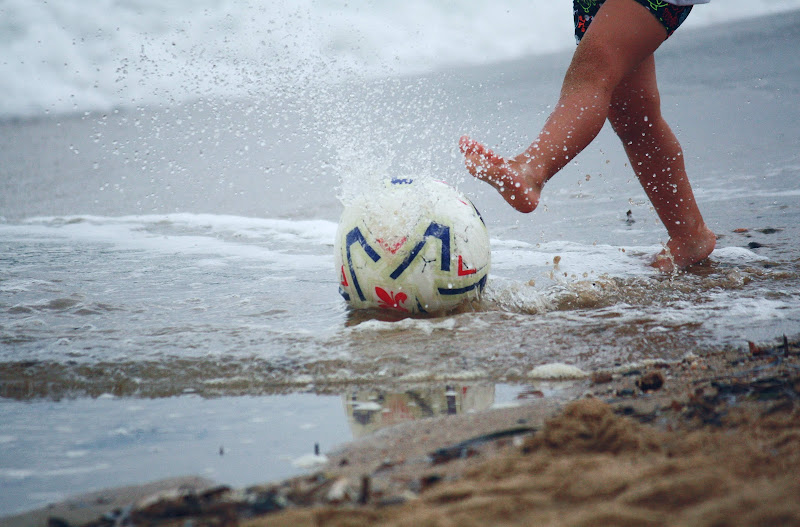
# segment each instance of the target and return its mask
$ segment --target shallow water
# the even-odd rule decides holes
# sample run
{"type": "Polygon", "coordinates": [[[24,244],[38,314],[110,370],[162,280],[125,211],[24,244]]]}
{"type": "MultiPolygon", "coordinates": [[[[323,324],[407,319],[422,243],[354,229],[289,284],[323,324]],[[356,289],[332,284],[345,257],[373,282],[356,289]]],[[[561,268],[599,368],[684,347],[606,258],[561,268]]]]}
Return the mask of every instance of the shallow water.
{"type": "Polygon", "coordinates": [[[586,245],[572,242],[529,243],[511,239],[493,239],[493,273],[483,300],[454,315],[442,318],[389,321],[348,313],[333,284],[332,236],[337,224],[322,220],[261,220],[225,216],[178,214],[165,216],[79,217],[29,220],[17,225],[0,225],[0,242],[10,248],[2,282],[4,319],[0,360],[6,368],[24,361],[27,370],[59,375],[47,381],[51,392],[66,378],[77,393],[103,393],[93,383],[107,384],[110,370],[122,370],[144,387],[162,377],[172,377],[173,393],[205,383],[220,389],[244,375],[266,392],[276,387],[353,381],[372,382],[409,376],[416,379],[464,375],[482,378],[520,378],[533,366],[555,357],[588,369],[623,360],[679,358],[690,349],[732,345],[791,332],[798,322],[797,264],[775,262],[743,247],[721,247],[709,265],[676,277],[659,276],[645,264],[659,246],[586,245]],[[179,370],[183,385],[168,370],[179,370]],[[769,334],[761,332],[759,321],[767,324],[769,334]]]}
{"type": "Polygon", "coordinates": [[[688,354],[800,334],[800,175],[796,99],[800,84],[795,68],[777,50],[798,26],[783,16],[740,27],[747,41],[709,31],[677,41],[662,54],[665,113],[679,132],[700,206],[720,241],[709,262],[672,277],[658,274],[646,265],[667,238],[609,131],[546,187],[541,208],[529,216],[516,215],[489,189],[466,179],[454,146],[460,132],[471,132],[505,152],[517,149],[543,120],[567,58],[562,55],[421,77],[353,85],[347,90],[277,96],[269,101],[204,101],[177,107],[154,106],[116,112],[1,123],[0,236],[0,481],[6,489],[0,510],[11,514],[73,492],[185,473],[206,474],[232,484],[248,484],[300,471],[292,462],[320,443],[323,451],[375,427],[415,416],[475,410],[516,400],[537,365],[561,361],[588,371],[641,360],[677,360],[688,354]],[[467,193],[485,217],[492,243],[492,271],[483,299],[453,315],[430,319],[387,320],[384,315],[349,313],[338,293],[332,253],[341,195],[370,180],[399,174],[444,179],[467,193]],[[683,54],[705,44],[707,60],[686,66],[683,54]],[[773,43],[755,52],[749,41],[773,43]],[[727,48],[741,48],[738,63],[727,48]]]}

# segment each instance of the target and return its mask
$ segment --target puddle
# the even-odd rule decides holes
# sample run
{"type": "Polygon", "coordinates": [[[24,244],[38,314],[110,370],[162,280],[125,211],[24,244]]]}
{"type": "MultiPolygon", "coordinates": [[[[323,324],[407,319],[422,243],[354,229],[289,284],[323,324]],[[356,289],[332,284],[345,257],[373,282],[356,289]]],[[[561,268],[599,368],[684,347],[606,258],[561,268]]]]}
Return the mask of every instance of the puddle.
{"type": "Polygon", "coordinates": [[[360,387],[332,395],[303,393],[207,398],[194,393],[160,398],[136,398],[105,395],[94,398],[16,401],[0,400],[0,420],[4,424],[0,437],[0,483],[3,488],[0,507],[5,516],[48,505],[79,493],[179,476],[196,475],[237,487],[286,478],[313,469],[317,448],[320,461],[326,453],[354,439],[361,438],[386,427],[413,420],[449,414],[460,414],[521,404],[534,399],[569,397],[576,382],[543,381],[521,385],[482,383],[423,384],[388,390],[360,387]]]}

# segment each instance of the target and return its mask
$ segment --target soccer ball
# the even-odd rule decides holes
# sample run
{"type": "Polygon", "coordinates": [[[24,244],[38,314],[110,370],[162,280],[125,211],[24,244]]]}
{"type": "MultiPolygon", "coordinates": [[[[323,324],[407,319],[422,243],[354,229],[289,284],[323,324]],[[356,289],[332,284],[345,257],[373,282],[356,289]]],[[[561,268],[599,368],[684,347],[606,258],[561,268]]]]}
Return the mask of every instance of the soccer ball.
{"type": "Polygon", "coordinates": [[[395,179],[386,182],[377,192],[367,192],[350,201],[342,214],[335,241],[335,258],[340,280],[339,292],[352,309],[374,308],[412,314],[437,314],[450,311],[466,301],[479,298],[485,286],[490,266],[490,253],[488,231],[477,209],[464,195],[444,183],[423,179],[395,179]]]}

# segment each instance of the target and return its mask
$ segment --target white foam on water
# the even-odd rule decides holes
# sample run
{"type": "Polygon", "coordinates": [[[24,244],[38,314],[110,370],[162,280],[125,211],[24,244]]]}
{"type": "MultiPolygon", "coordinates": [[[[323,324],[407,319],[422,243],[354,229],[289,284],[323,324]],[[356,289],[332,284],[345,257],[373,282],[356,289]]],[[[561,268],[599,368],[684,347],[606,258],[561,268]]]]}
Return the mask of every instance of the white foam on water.
{"type": "Polygon", "coordinates": [[[84,465],[54,469],[43,469],[39,470],[29,469],[6,469],[0,468],[0,478],[10,480],[22,480],[32,478],[45,478],[69,476],[73,476],[85,474],[89,474],[110,469],[112,465],[105,463],[90,465],[84,465]]]}
{"type": "MultiPolygon", "coordinates": [[[[574,47],[570,2],[536,3],[520,0],[485,2],[477,0],[408,0],[401,3],[360,0],[345,2],[330,0],[274,0],[267,4],[251,1],[179,0],[165,3],[142,0],[66,0],[44,3],[21,0],[6,0],[0,7],[0,113],[0,117],[40,115],[50,113],[77,112],[147,104],[169,105],[191,99],[215,97],[267,96],[288,87],[303,88],[315,83],[331,83],[349,76],[379,76],[414,73],[467,64],[489,63],[574,47]]],[[[800,0],[717,0],[695,8],[686,25],[696,27],[800,8],[800,0]]]]}
{"type": "Polygon", "coordinates": [[[43,280],[31,279],[7,279],[0,283],[0,292],[10,293],[19,292],[25,292],[47,284],[47,282],[43,280]]]}
{"type": "Polygon", "coordinates": [[[492,239],[492,271],[516,270],[521,268],[536,269],[548,269],[548,274],[551,270],[554,278],[566,276],[585,278],[604,275],[625,276],[641,276],[652,275],[655,271],[643,263],[661,250],[659,246],[637,247],[623,247],[600,244],[587,245],[566,241],[553,241],[533,245],[517,241],[501,241],[492,239]]]}
{"type": "MultiPolygon", "coordinates": [[[[118,250],[139,250],[162,254],[209,255],[215,258],[201,260],[200,265],[209,266],[222,265],[226,259],[248,259],[273,264],[285,270],[298,269],[318,269],[332,266],[332,258],[328,253],[333,244],[336,224],[325,220],[299,220],[263,219],[207,214],[171,214],[167,215],[108,217],[80,216],[32,218],[20,224],[0,224],[0,236],[9,241],[35,238],[39,241],[68,239],[93,244],[111,244],[118,250]]],[[[18,289],[27,287],[26,283],[17,281],[2,287],[18,289]]]]}
{"type": "MultiPolygon", "coordinates": [[[[784,313],[794,317],[798,306],[790,297],[781,299],[748,298],[752,293],[743,295],[741,291],[752,278],[743,270],[769,260],[741,246],[716,249],[712,257],[719,270],[704,282],[702,277],[694,287],[679,276],[671,278],[650,267],[649,263],[662,246],[621,247],[597,244],[588,245],[561,241],[533,244],[511,239],[492,239],[492,273],[483,296],[482,309],[491,312],[498,310],[523,317],[559,312],[580,327],[595,318],[609,317],[619,324],[639,325],[642,321],[647,322],[649,332],[666,332],[686,324],[706,324],[711,332],[720,328],[724,334],[736,320],[747,320],[753,311],[757,319],[772,320],[784,313]],[[684,298],[694,288],[707,289],[700,303],[692,296],[684,298]]],[[[409,333],[419,335],[431,335],[437,332],[479,332],[489,327],[479,314],[430,319],[404,319],[397,321],[368,320],[342,330],[346,334],[409,333]]]]}
{"type": "MultiPolygon", "coordinates": [[[[598,325],[640,327],[642,332],[667,334],[683,326],[702,327],[706,335],[737,336],[742,321],[782,321],[784,327],[796,319],[799,305],[790,292],[775,295],[769,276],[773,272],[762,256],[742,247],[721,247],[711,256],[717,268],[709,278],[687,276],[665,277],[647,265],[660,246],[619,246],[558,241],[531,243],[506,237],[492,239],[492,271],[482,302],[465,313],[433,319],[404,319],[393,323],[372,319],[353,325],[344,324],[345,308],[336,291],[337,278],[331,253],[335,222],[319,220],[298,221],[203,214],[172,214],[116,217],[83,216],[36,218],[17,224],[0,224],[0,242],[15,247],[18,242],[28,271],[12,265],[0,286],[6,296],[7,319],[0,324],[9,337],[24,343],[29,359],[56,360],[81,358],[91,361],[127,356],[126,350],[136,346],[140,358],[163,358],[176,352],[188,356],[282,356],[288,352],[297,361],[352,360],[352,350],[373,346],[379,357],[394,352],[382,344],[399,334],[424,350],[431,339],[458,339],[504,349],[503,341],[485,337],[511,324],[511,334],[540,320],[555,321],[574,332],[585,332],[598,325]],[[92,271],[63,280],[72,264],[92,266],[92,271]]],[[[278,380],[303,385],[322,380],[336,381],[369,375],[347,365],[341,372],[296,371],[300,378],[278,380]]],[[[422,358],[405,373],[440,374],[422,358]]],[[[450,374],[457,374],[461,367],[446,366],[450,374]]],[[[12,346],[2,356],[14,357],[12,346]]]]}
{"type": "Polygon", "coordinates": [[[11,480],[20,480],[29,478],[35,475],[35,471],[27,469],[14,469],[0,468],[0,478],[11,480]]]}
{"type": "Polygon", "coordinates": [[[713,257],[730,264],[751,264],[768,260],[769,259],[756,253],[748,249],[741,247],[722,247],[713,251],[713,257]]]}
{"type": "Polygon", "coordinates": [[[407,318],[397,321],[368,320],[353,327],[351,331],[358,332],[394,332],[406,330],[417,331],[429,335],[437,331],[451,331],[456,329],[456,320],[453,316],[433,319],[421,319],[407,318]]]}
{"type": "MultiPolygon", "coordinates": [[[[737,298],[734,302],[724,299],[718,299],[713,309],[723,312],[732,318],[746,319],[751,324],[773,323],[778,320],[782,320],[793,314],[791,311],[792,303],[786,300],[781,300],[765,298],[737,298]]],[[[697,319],[704,310],[698,309],[698,306],[686,306],[687,317],[697,319]]]]}
{"type": "MultiPolygon", "coordinates": [[[[549,277],[553,281],[565,281],[587,279],[594,277],[622,277],[626,278],[659,276],[660,273],[648,265],[657,253],[663,250],[663,246],[615,246],[604,244],[595,244],[589,245],[566,241],[556,241],[534,244],[513,240],[502,240],[492,239],[492,273],[502,276],[506,274],[514,275],[521,269],[530,274],[549,277]]],[[[732,265],[758,262],[768,260],[746,248],[736,247],[723,247],[714,251],[713,258],[723,263],[732,265]]]]}
{"type": "MultiPolygon", "coordinates": [[[[484,297],[486,309],[497,309],[522,316],[553,314],[580,331],[604,319],[613,320],[613,325],[629,325],[650,333],[665,332],[688,325],[702,326],[710,334],[731,335],[731,329],[747,320],[748,328],[751,321],[790,321],[797,317],[798,302],[789,290],[779,298],[764,298],[757,285],[746,293],[747,285],[754,279],[749,268],[757,268],[768,259],[743,247],[722,247],[713,253],[712,258],[719,270],[708,277],[668,277],[648,266],[652,256],[661,250],[659,246],[636,247],[620,247],[605,245],[585,245],[569,242],[550,242],[533,245],[513,240],[493,240],[493,269],[484,297]]],[[[753,271],[758,276],[768,276],[769,272],[753,271]]]]}

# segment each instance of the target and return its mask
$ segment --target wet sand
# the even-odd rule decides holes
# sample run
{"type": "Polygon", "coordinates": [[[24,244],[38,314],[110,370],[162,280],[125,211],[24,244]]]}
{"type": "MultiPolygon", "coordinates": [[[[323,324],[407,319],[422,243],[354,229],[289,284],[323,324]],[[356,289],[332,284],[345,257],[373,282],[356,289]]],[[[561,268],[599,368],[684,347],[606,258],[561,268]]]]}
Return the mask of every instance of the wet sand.
{"type": "Polygon", "coordinates": [[[781,339],[771,343],[750,344],[747,349],[721,351],[701,356],[689,353],[679,362],[653,362],[594,372],[589,377],[573,380],[563,399],[548,398],[534,391],[521,393],[519,406],[410,422],[381,430],[328,455],[328,463],[309,475],[243,489],[180,482],[144,498],[142,489],[107,491],[91,510],[74,505],[92,500],[79,499],[0,523],[9,525],[62,525],[110,526],[126,521],[136,525],[246,525],[250,526],[375,525],[627,525],[800,525],[800,342],[781,339]],[[86,516],[105,502],[109,511],[88,522],[86,516]],[[124,497],[133,498],[123,507],[124,497]]]}

